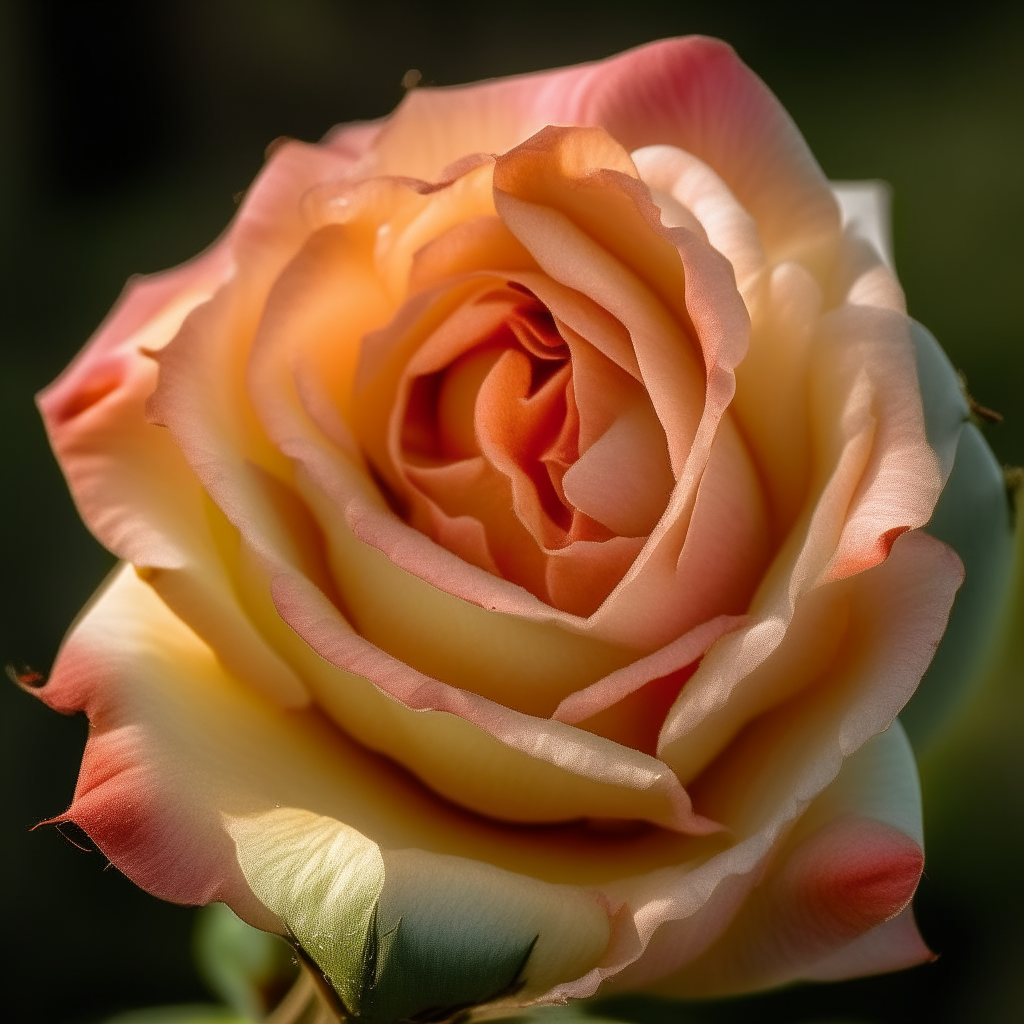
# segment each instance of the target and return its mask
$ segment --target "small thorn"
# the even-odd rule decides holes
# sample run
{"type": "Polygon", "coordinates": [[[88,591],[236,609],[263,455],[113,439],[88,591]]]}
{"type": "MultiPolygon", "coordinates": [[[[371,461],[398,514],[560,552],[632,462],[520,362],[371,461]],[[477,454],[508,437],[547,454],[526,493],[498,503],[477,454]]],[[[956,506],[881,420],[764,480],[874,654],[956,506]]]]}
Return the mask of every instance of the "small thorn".
{"type": "Polygon", "coordinates": [[[962,370],[957,370],[957,377],[963,394],[968,404],[971,416],[978,420],[996,424],[1000,424],[1005,420],[1002,414],[978,403],[970,393],[966,376],[962,370]]]}
{"type": "Polygon", "coordinates": [[[968,395],[969,406],[972,414],[978,418],[990,423],[999,424],[1003,423],[1004,419],[1002,414],[978,403],[968,395]]]}

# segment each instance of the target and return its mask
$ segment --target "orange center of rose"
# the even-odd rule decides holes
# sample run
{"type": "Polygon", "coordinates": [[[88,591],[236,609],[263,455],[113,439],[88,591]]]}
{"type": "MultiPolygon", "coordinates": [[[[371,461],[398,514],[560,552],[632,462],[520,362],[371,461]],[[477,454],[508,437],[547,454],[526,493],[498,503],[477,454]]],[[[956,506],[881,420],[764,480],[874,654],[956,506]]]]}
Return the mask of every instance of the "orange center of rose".
{"type": "Polygon", "coordinates": [[[394,506],[408,522],[466,560],[522,586],[554,606],[582,615],[591,614],[627,571],[666,507],[674,482],[665,434],[645,389],[630,366],[605,339],[589,340],[560,321],[527,283],[541,274],[520,274],[521,281],[484,273],[464,277],[430,296],[413,298],[390,326],[363,339],[363,375],[407,353],[405,365],[397,366],[386,395],[373,387],[357,393],[357,404],[372,418],[368,405],[387,402],[386,444],[370,444],[369,458],[394,506]]]}

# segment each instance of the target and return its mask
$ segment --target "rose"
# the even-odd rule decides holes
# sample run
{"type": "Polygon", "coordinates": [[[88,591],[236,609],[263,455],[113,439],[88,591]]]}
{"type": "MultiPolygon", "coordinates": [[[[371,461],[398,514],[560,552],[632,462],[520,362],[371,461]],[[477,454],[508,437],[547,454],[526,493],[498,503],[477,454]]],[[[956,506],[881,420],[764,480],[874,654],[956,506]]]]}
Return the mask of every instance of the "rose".
{"type": "Polygon", "coordinates": [[[599,64],[450,90],[415,90],[386,122],[339,128],[320,147],[287,142],[276,149],[224,238],[190,265],[135,283],[83,354],[40,400],[54,446],[87,524],[125,562],[72,631],[41,697],[58,710],[86,710],[93,727],[69,812],[123,872],[157,896],[191,904],[223,900],[252,925],[290,936],[354,1015],[384,1021],[442,1015],[480,1003],[552,1001],[638,985],[680,995],[740,991],[797,978],[837,978],[906,966],[929,957],[908,909],[923,863],[915,761],[896,719],[939,644],[962,572],[956,553],[925,533],[961,437],[963,401],[937,346],[909,321],[871,216],[846,218],[786,113],[725,45],[695,37],[656,44],[599,64]]]}

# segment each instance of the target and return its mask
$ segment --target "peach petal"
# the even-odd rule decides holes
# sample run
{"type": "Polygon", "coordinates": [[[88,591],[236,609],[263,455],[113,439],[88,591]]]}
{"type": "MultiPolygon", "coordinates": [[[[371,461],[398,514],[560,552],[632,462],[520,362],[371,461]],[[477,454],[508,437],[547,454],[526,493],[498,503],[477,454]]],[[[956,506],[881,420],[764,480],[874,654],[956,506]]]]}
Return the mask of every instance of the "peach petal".
{"type": "MultiPolygon", "coordinates": [[[[604,435],[618,419],[640,403],[650,409],[650,401],[644,389],[637,379],[640,370],[634,376],[602,351],[599,338],[597,344],[573,330],[561,318],[556,318],[556,324],[571,354],[573,370],[573,392],[576,415],[579,421],[578,438],[578,454],[584,453],[604,435]]],[[[665,460],[667,465],[667,449],[662,431],[660,447],[665,449],[665,460]]]]}
{"type": "Polygon", "coordinates": [[[933,961],[936,957],[924,942],[916,925],[912,907],[908,906],[898,914],[812,964],[801,968],[797,980],[820,981],[824,982],[850,979],[903,970],[933,961]]]}
{"type": "Polygon", "coordinates": [[[665,581],[674,572],[683,546],[700,485],[723,416],[735,392],[735,368],[745,353],[750,323],[734,284],[731,267],[724,258],[695,235],[682,229],[665,229],[670,232],[682,257],[686,274],[687,304],[702,343],[707,376],[704,404],[698,429],[665,515],[655,529],[637,562],[591,620],[590,626],[598,635],[627,638],[649,650],[670,641],[687,627],[683,617],[671,602],[661,602],[660,593],[665,581]]]}
{"type": "Polygon", "coordinates": [[[550,378],[538,391],[530,396],[531,364],[519,350],[508,350],[497,360],[480,388],[475,413],[476,433],[485,459],[510,481],[513,513],[529,531],[535,544],[542,548],[561,547],[571,514],[561,503],[546,473],[541,476],[540,456],[552,443],[565,416],[565,391],[570,372],[567,365],[550,378]]]}
{"type": "MultiPolygon", "coordinates": [[[[799,601],[819,584],[858,572],[885,559],[897,535],[925,523],[942,482],[936,457],[926,442],[920,400],[905,399],[916,394],[916,365],[903,318],[893,312],[849,306],[830,314],[812,352],[810,365],[812,430],[818,442],[810,515],[795,526],[768,573],[752,608],[757,622],[747,630],[726,641],[693,678],[666,721],[660,749],[673,742],[679,754],[672,764],[683,778],[690,778],[760,706],[762,698],[737,698],[733,691],[741,682],[755,693],[762,677],[755,671],[790,634],[790,625],[799,601]],[[856,557],[844,553],[859,545],[856,557]],[[886,495],[891,507],[882,507],[886,495]]],[[[774,700],[772,686],[766,684],[763,700],[774,700]]],[[[805,676],[798,671],[789,677],[794,686],[805,676]]]]}
{"type": "Polygon", "coordinates": [[[834,362],[822,367],[821,389],[824,395],[836,386],[836,378],[849,380],[854,373],[867,372],[873,377],[887,376],[884,387],[876,380],[879,432],[869,461],[860,480],[824,579],[837,579],[865,569],[886,558],[894,538],[902,531],[923,526],[930,518],[943,485],[937,457],[927,442],[917,376],[916,360],[905,317],[883,310],[850,305],[827,315],[822,320],[823,344],[835,351],[834,362]]]}
{"type": "Polygon", "coordinates": [[[130,282],[111,315],[69,367],[37,398],[48,433],[83,518],[104,544],[114,552],[142,564],[175,567],[185,559],[175,537],[180,513],[177,484],[192,476],[164,432],[145,423],[141,408],[156,384],[157,366],[147,354],[165,347],[190,312],[208,298],[228,275],[229,257],[222,243],[180,269],[130,282]]]}
{"type": "Polygon", "coordinates": [[[289,455],[293,438],[303,432],[308,421],[307,402],[314,402],[321,413],[314,422],[325,423],[329,435],[354,457],[358,458],[351,434],[345,425],[362,333],[375,328],[390,311],[389,301],[374,271],[371,254],[339,226],[329,226],[313,233],[277,277],[268,293],[247,361],[246,372],[247,394],[265,432],[282,454],[289,455]],[[288,372],[281,373],[281,363],[286,364],[288,372]]]}
{"type": "Polygon", "coordinates": [[[909,907],[900,912],[915,887],[922,859],[923,827],[915,759],[899,721],[848,756],[835,780],[816,796],[783,840],[760,878],[753,876],[753,887],[724,932],[711,943],[684,921],[662,928],[653,938],[645,958],[621,977],[624,984],[674,971],[656,986],[662,993],[687,996],[720,995],[773,986],[831,971],[833,980],[860,975],[870,966],[874,972],[899,969],[931,957],[917,932],[909,907]]]}
{"type": "Polygon", "coordinates": [[[302,706],[309,698],[303,685],[267,644],[235,601],[230,582],[222,571],[209,524],[209,504],[196,477],[166,431],[145,421],[144,406],[156,383],[157,366],[150,354],[161,350],[173,337],[189,313],[211,296],[229,272],[225,241],[205,256],[175,271],[130,285],[119,308],[65,374],[40,396],[40,405],[53,444],[85,522],[110,550],[136,564],[172,607],[193,611],[205,639],[216,644],[227,665],[283,706],[302,706]]]}
{"type": "Polygon", "coordinates": [[[648,403],[636,402],[628,412],[621,416],[591,445],[581,452],[580,458],[563,474],[562,485],[566,499],[581,511],[623,537],[645,537],[651,532],[667,505],[674,483],[666,455],[664,432],[648,403]]]}
{"type": "Polygon", "coordinates": [[[597,541],[577,539],[564,547],[546,552],[545,581],[552,603],[570,613],[582,616],[591,614],[635,561],[643,547],[644,538],[617,536],[597,541]]]}
{"type": "Polygon", "coordinates": [[[734,268],[738,288],[745,296],[767,264],[759,233],[758,222],[740,203],[722,179],[712,168],[692,154],[673,146],[653,145],[634,151],[631,156],[642,181],[650,188],[654,200],[661,212],[662,223],[667,227],[693,228],[693,220],[704,233],[708,242],[728,259],[734,268]]]}
{"type": "MultiPolygon", "coordinates": [[[[558,141],[563,149],[574,144],[594,144],[596,152],[586,154],[597,162],[608,149],[628,160],[601,132],[578,143],[572,129],[550,130],[497,160],[494,173],[495,202],[499,215],[552,279],[593,299],[615,317],[629,332],[644,383],[668,440],[673,473],[678,477],[696,431],[704,396],[699,359],[677,317],[684,316],[682,264],[667,240],[660,238],[636,207],[638,196],[625,188],[633,180],[622,174],[610,180],[601,179],[597,190],[606,202],[614,202],[619,219],[629,219],[637,233],[658,251],[659,263],[670,265],[657,276],[668,278],[659,292],[614,250],[608,250],[588,233],[593,224],[582,225],[572,218],[581,213],[566,198],[573,193],[560,181],[562,149],[541,144],[558,141]],[[536,175],[551,179],[552,195],[544,197],[553,205],[541,205],[532,184],[536,175]],[[663,305],[666,297],[675,299],[670,307],[663,305]]],[[[582,169],[577,185],[590,180],[582,169]]],[[[636,256],[634,240],[626,256],[636,256]]],[[[590,164],[594,172],[602,170],[602,163],[590,164]]]]}
{"type": "Polygon", "coordinates": [[[418,249],[413,257],[408,284],[408,293],[412,295],[436,287],[445,281],[463,274],[484,269],[497,272],[506,271],[536,271],[536,265],[533,259],[497,216],[471,218],[456,225],[418,249]]]}
{"type": "Polygon", "coordinates": [[[666,599],[674,601],[680,622],[695,622],[705,617],[726,612],[736,614],[746,611],[770,558],[771,551],[766,508],[757,471],[731,416],[727,413],[722,420],[698,489],[688,530],[672,578],[666,582],[666,599]]]}
{"type": "Polygon", "coordinates": [[[909,700],[935,651],[921,639],[925,635],[941,637],[954,595],[963,578],[962,566],[953,551],[941,545],[933,551],[922,533],[905,533],[892,547],[902,553],[887,574],[858,575],[816,590],[803,600],[783,637],[777,639],[776,624],[767,619],[727,637],[710,653],[690,681],[664,724],[658,752],[685,781],[691,779],[735,738],[742,727],[767,710],[791,699],[829,672],[843,672],[843,662],[878,657],[873,646],[882,627],[864,619],[897,615],[900,599],[913,603],[919,614],[913,633],[888,651],[889,662],[876,670],[893,687],[897,702],[893,715],[909,700]],[[932,568],[927,601],[920,594],[922,565],[932,568]],[[876,593],[878,578],[889,578],[891,590],[883,594],[876,593]],[[874,606],[865,604],[867,594],[873,594],[874,606]]]}
{"type": "MultiPolygon", "coordinates": [[[[694,998],[759,990],[802,977],[858,939],[868,935],[905,910],[916,888],[924,861],[922,849],[902,832],[880,822],[849,816],[832,821],[792,850],[783,852],[783,866],[754,890],[719,941],[674,977],[655,986],[656,991],[694,998]]],[[[931,959],[911,919],[904,918],[899,944],[886,943],[882,957],[877,957],[879,970],[892,970],[931,959]]],[[[839,978],[859,974],[855,964],[839,978]]]]}
{"type": "Polygon", "coordinates": [[[364,451],[388,484],[399,495],[405,490],[400,471],[402,425],[412,377],[443,369],[488,334],[499,329],[510,310],[512,298],[492,302],[482,301],[497,290],[500,295],[502,282],[486,276],[465,278],[449,287],[422,293],[406,303],[388,325],[366,337],[361,344],[353,401],[352,427],[364,451]]]}
{"type": "Polygon", "coordinates": [[[170,428],[176,443],[208,491],[219,504],[215,450],[251,460],[272,471],[287,472],[287,461],[264,439],[244,389],[246,360],[267,294],[277,276],[304,241],[309,229],[295,197],[326,178],[344,178],[352,162],[328,149],[289,142],[278,148],[248,193],[228,236],[234,273],[211,300],[192,314],[173,341],[161,351],[159,384],[147,403],[147,417],[170,428]],[[220,344],[208,344],[208,337],[218,337],[220,344]]]}
{"type": "Polygon", "coordinates": [[[446,164],[468,152],[504,153],[551,123],[602,126],[629,151],[660,142],[687,151],[718,170],[725,182],[762,228],[763,241],[777,259],[818,252],[823,240],[830,244],[839,231],[839,213],[821,171],[788,114],[759,79],[736,56],[732,49],[718,41],[695,36],[652,43],[599,63],[463,87],[444,89],[417,89],[409,94],[389,121],[374,147],[376,171],[433,179],[446,164]]]}
{"type": "Polygon", "coordinates": [[[385,123],[383,119],[378,120],[350,122],[333,128],[325,135],[320,144],[348,158],[356,163],[367,155],[380,133],[385,123]]]}
{"type": "Polygon", "coordinates": [[[543,590],[543,557],[523,523],[512,512],[512,489],[508,479],[481,456],[437,467],[407,466],[404,474],[418,489],[409,497],[412,513],[411,524],[468,561],[501,577],[507,572],[532,591],[543,590]]]}
{"type": "MultiPolygon", "coordinates": [[[[58,820],[75,821],[131,880],[161,898],[194,904],[226,899],[249,922],[269,930],[280,930],[275,918],[252,896],[230,852],[230,842],[206,810],[205,801],[192,805],[189,793],[169,793],[164,769],[168,760],[180,755],[152,742],[154,702],[149,689],[153,680],[178,674],[175,663],[198,668],[194,654],[205,646],[171,615],[147,586],[135,578],[130,566],[121,566],[109,580],[61,648],[48,684],[38,694],[50,706],[65,713],[85,711],[92,724],[72,805],[58,820]]],[[[204,668],[207,675],[216,663],[207,650],[204,668]]]]}

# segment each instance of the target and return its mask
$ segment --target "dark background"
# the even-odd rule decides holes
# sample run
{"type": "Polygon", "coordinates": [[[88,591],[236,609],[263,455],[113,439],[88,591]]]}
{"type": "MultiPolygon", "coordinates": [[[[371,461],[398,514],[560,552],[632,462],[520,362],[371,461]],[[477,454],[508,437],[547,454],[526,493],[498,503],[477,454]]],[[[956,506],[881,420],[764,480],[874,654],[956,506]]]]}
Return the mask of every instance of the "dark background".
{"type": "MultiPolygon", "coordinates": [[[[895,187],[895,254],[912,313],[930,327],[965,374],[976,399],[1006,415],[986,433],[1001,462],[1024,464],[1024,4],[850,3],[601,2],[432,3],[325,0],[128,2],[27,0],[0,4],[0,443],[3,459],[0,660],[47,671],[65,627],[113,561],[80,526],[32,406],[32,394],[59,372],[105,314],[129,274],[159,270],[187,258],[210,241],[233,214],[233,200],[261,166],[264,146],[279,134],[314,140],[339,121],[384,115],[401,97],[403,72],[419,68],[426,84],[448,84],[592,59],[662,36],[699,32],[725,37],[781,97],[831,178],[883,177],[895,187]]],[[[189,958],[192,911],[160,903],[134,888],[96,852],[82,852],[53,828],[28,829],[68,805],[86,729],[84,720],[62,718],[10,686],[2,686],[3,754],[4,1009],[20,1022],[89,1022],[125,1007],[207,999],[189,958]]],[[[941,960],[902,975],[833,986],[807,986],[755,999],[675,1010],[648,1003],[643,1012],[656,1021],[1021,1021],[1024,1017],[1022,709],[1004,681],[991,705],[951,747],[957,758],[925,770],[929,860],[917,905],[923,932],[941,960]]]]}

